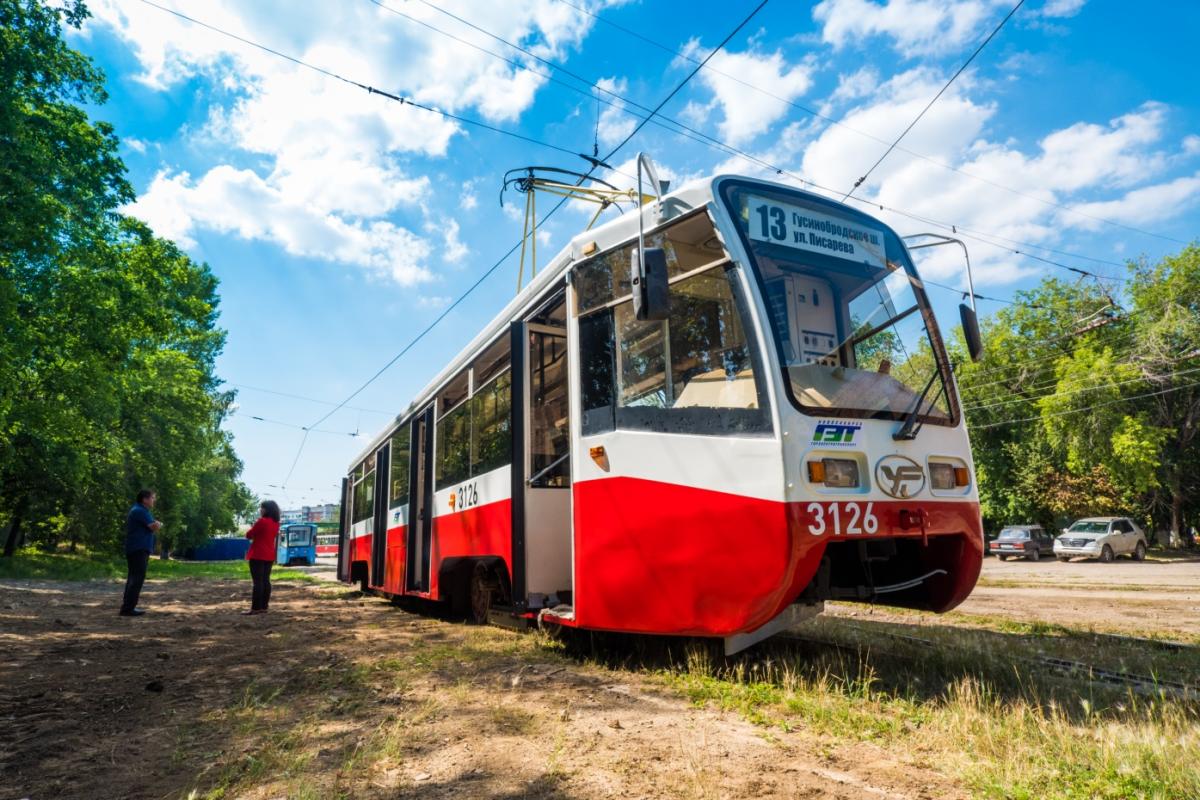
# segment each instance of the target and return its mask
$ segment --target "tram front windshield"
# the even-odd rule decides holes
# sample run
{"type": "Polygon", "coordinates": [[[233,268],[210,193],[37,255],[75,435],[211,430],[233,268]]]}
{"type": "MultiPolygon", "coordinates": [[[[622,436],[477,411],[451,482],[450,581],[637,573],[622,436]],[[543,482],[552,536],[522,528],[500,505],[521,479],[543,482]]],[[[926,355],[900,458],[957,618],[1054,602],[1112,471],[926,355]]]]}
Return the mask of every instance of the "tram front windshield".
{"type": "Polygon", "coordinates": [[[862,215],[806,198],[738,187],[727,193],[733,216],[745,236],[757,268],[792,399],[806,412],[822,415],[902,420],[915,410],[919,421],[941,424],[953,423],[944,353],[936,336],[936,324],[919,285],[911,260],[894,233],[862,215]]]}

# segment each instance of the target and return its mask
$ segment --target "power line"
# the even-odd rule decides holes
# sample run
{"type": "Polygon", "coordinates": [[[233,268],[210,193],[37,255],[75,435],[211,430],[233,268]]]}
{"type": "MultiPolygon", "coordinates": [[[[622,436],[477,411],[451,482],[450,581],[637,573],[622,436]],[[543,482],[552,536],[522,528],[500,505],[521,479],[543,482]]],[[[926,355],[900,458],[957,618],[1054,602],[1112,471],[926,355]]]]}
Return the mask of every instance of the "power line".
{"type": "MultiPolygon", "coordinates": [[[[596,95],[596,100],[640,119],[639,115],[629,109],[636,108],[649,112],[648,108],[616,92],[599,86],[598,82],[589,79],[539,55],[530,50],[478,25],[463,17],[446,10],[427,0],[417,0],[424,5],[506,46],[540,62],[553,70],[557,70],[585,84],[591,89],[613,98],[620,103],[609,102],[596,95]]],[[[709,146],[719,150],[727,155],[737,156],[779,174],[786,174],[795,179],[836,195],[836,190],[815,183],[781,168],[712,136],[669,117],[658,116],[676,127],[674,128],[655,122],[656,126],[675,134],[709,146]]],[[[569,88],[581,94],[589,94],[578,88],[555,79],[546,73],[539,72],[506,57],[481,47],[390,7],[378,0],[367,0],[375,5],[414,22],[516,67],[525,69],[569,88]]],[[[972,237],[991,246],[1076,273],[1099,279],[1121,281],[1126,279],[1118,277],[1097,274],[1016,249],[1003,247],[980,237],[983,233],[978,233],[972,237]]],[[[939,225],[958,233],[960,228],[965,231],[972,230],[953,223],[941,222],[895,208],[888,207],[890,211],[931,224],[939,225]]],[[[1014,240],[1006,240],[1018,245],[1066,255],[1072,254],[1033,244],[1014,240]]],[[[702,62],[689,56],[677,53],[677,55],[705,68],[711,69],[707,62],[711,57],[702,62]]],[[[865,201],[855,197],[848,197],[852,192],[843,197],[843,201],[848,198],[861,202],[868,202],[872,205],[878,205],[882,209],[886,207],[874,201],[865,201]]],[[[1085,259],[1120,266],[1125,266],[1119,263],[1083,256],[1077,256],[1085,259]]],[[[974,58],[987,42],[985,41],[970,58],[974,58]]],[[[1000,28],[1016,10],[1015,7],[1000,25],[1000,28]]],[[[1004,240],[1003,236],[988,234],[994,238],[1004,240]]],[[[1018,2],[1017,9],[1025,1],[1018,2]]],[[[958,76],[957,72],[951,82],[958,76]]],[[[936,96],[930,105],[937,100],[936,96]]],[[[718,73],[731,78],[724,73],[718,73]]],[[[994,36],[998,29],[991,34],[994,36]]],[[[929,109],[928,105],[923,113],[929,109]]]]}
{"type": "MultiPolygon", "coordinates": [[[[944,169],[1026,199],[1076,215],[1135,232],[1147,236],[1177,243],[1186,243],[1178,239],[1142,229],[1082,211],[1072,206],[1022,191],[894,143],[894,149],[944,169]]],[[[815,118],[881,144],[888,145],[888,140],[857,128],[843,121],[779,95],[707,64],[706,70],[801,111],[815,118]]],[[[695,58],[612,21],[606,17],[567,0],[556,0],[613,28],[653,46],[677,58],[697,63],[695,58]]],[[[1051,251],[1117,266],[1125,266],[1119,263],[1043,248],[1051,251]]]]}
{"type": "MultiPolygon", "coordinates": [[[[231,382],[226,382],[227,385],[240,389],[254,391],[272,395],[305,401],[317,404],[332,406],[337,404],[335,402],[302,395],[289,393],[243,384],[231,382]]],[[[387,416],[394,416],[394,412],[346,405],[345,409],[387,416]]]]}
{"type": "Polygon", "coordinates": [[[141,3],[177,17],[211,31],[330,78],[396,102],[434,114],[446,119],[499,134],[575,157],[586,157],[576,151],[466,117],[442,110],[399,95],[394,94],[357,81],[225,30],[149,0],[137,0],[141,3]]]}
{"type": "Polygon", "coordinates": [[[1170,387],[1158,391],[1137,395],[1097,404],[1078,409],[1072,409],[1056,412],[1047,413],[1037,416],[972,426],[973,430],[986,429],[1041,420],[1047,417],[1056,417],[1088,412],[1096,409],[1129,402],[1140,399],[1162,395],[1181,390],[1200,386],[1200,381],[1179,386],[1170,387]]]}
{"type": "Polygon", "coordinates": [[[1000,31],[1008,21],[1024,3],[1026,0],[1019,0],[1016,4],[951,77],[922,110],[878,159],[855,183],[842,199],[843,203],[870,175],[890,154],[900,142],[922,118],[959,76],[973,61],[986,46],[1000,31]]]}
{"type": "MultiPolygon", "coordinates": [[[[590,157],[570,149],[462,116],[443,111],[403,97],[377,89],[372,86],[346,77],[331,71],[225,30],[149,0],[138,0],[144,4],[182,19],[216,33],[323,75],[363,90],[371,94],[377,94],[393,101],[429,112],[448,119],[566,154],[583,158],[591,162],[590,157]]],[[[750,162],[771,170],[832,194],[836,191],[799,176],[707,135],[671,120],[676,125],[701,137],[705,141],[729,155],[738,156],[750,162]]],[[[879,207],[907,217],[945,228],[956,232],[960,226],[927,218],[896,208],[888,207],[873,201],[855,197],[850,197],[855,201],[879,207]]],[[[455,15],[438,8],[424,0],[419,0],[434,9],[446,14],[479,31],[546,63],[552,67],[556,65],[518,46],[514,45],[455,15]]],[[[1124,280],[1100,275],[1018,251],[1014,250],[1012,252],[1087,276],[1112,280],[1124,280]]],[[[718,46],[702,61],[698,62],[695,70],[679,85],[680,90],[722,47],[718,46]]],[[[638,131],[648,122],[658,115],[661,105],[646,117],[641,119],[634,132],[638,131]]],[[[614,93],[591,84],[597,90],[604,91],[630,105],[646,108],[614,93]]],[[[409,17],[379,3],[374,4],[403,16],[409,17]]],[[[984,239],[977,239],[994,247],[1001,247],[984,239]]],[[[752,12],[751,16],[755,15],[766,1],[766,0],[752,12]]],[[[578,79],[586,82],[585,78],[569,73],[578,79]]],[[[488,51],[483,50],[496,57],[504,58],[488,51]]],[[[679,135],[686,135],[679,131],[671,131],[679,135]]],[[[1041,246],[1019,243],[1036,248],[1041,246]]],[[[588,172],[589,177],[595,165],[588,172]]]]}
{"type": "Polygon", "coordinates": [[[1167,379],[1178,376],[1200,372],[1200,367],[1173,372],[1168,375],[1148,376],[1141,376],[1120,381],[1047,393],[1030,397],[1024,397],[984,404],[963,407],[963,411],[977,411],[1025,402],[1038,402],[1042,400],[1106,389],[1113,387],[1137,383],[1150,383],[1167,379]]]}
{"type": "Polygon", "coordinates": [[[241,409],[228,412],[228,416],[237,416],[251,420],[304,431],[329,434],[341,436],[356,437],[360,436],[360,432],[339,431],[324,429],[320,429],[313,426],[304,426],[297,424],[265,417],[258,415],[253,415],[241,409]]]}
{"type": "MultiPolygon", "coordinates": [[[[476,281],[379,370],[344,400],[310,427],[314,428],[363,391],[422,339],[518,249],[526,237],[522,237],[476,281]]],[[[636,135],[694,76],[703,65],[699,65],[681,81],[672,90],[635,128],[602,159],[593,164],[577,184],[582,184],[592,173],[599,163],[606,163],[636,135]]],[[[761,0],[755,8],[739,23],[705,59],[705,63],[724,47],[741,29],[751,21],[769,0],[761,0]]],[[[308,438],[306,430],[283,485],[287,484],[298,462],[308,438]]],[[[562,197],[541,220],[542,225],[566,203],[567,197],[562,197]]]]}

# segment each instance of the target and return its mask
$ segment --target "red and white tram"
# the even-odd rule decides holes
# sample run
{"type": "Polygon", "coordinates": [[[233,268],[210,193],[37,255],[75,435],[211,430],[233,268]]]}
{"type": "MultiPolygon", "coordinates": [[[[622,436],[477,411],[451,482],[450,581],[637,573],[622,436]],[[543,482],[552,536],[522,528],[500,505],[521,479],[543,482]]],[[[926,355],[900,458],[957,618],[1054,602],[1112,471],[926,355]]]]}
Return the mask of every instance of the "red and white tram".
{"type": "Polygon", "coordinates": [[[345,482],[338,575],[385,595],[451,601],[481,620],[501,615],[596,630],[724,637],[729,651],[746,646],[840,598],[945,612],[960,603],[976,584],[983,552],[982,527],[970,449],[952,371],[929,303],[909,253],[897,233],[856,209],[795,189],[742,177],[721,176],[687,185],[574,238],[355,461],[345,482]],[[638,319],[631,292],[631,256],[637,264],[639,221],[645,226],[645,243],[665,265],[665,278],[641,290],[665,292],[664,319],[638,319]]]}

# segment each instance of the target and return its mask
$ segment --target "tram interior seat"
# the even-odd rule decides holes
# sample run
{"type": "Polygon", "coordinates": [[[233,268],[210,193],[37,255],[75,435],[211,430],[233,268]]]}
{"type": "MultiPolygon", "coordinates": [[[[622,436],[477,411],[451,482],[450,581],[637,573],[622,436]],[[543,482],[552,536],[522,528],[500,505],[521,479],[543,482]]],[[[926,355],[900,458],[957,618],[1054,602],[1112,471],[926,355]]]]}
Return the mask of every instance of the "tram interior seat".
{"type": "Polygon", "coordinates": [[[752,369],[743,370],[730,377],[724,368],[720,368],[696,375],[690,378],[674,402],[674,407],[745,408],[749,409],[757,408],[757,390],[752,369]]]}

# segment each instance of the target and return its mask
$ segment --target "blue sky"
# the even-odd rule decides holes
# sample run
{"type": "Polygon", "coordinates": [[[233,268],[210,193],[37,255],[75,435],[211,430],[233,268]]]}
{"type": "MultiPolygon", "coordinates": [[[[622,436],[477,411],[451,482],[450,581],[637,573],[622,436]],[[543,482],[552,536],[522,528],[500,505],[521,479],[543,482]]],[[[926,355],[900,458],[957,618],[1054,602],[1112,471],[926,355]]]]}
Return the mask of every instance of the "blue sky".
{"type": "MultiPolygon", "coordinates": [[[[352,456],[513,296],[517,260],[505,264],[408,355],[310,437],[286,489],[280,490],[303,434],[295,426],[310,424],[372,375],[495,262],[521,235],[519,197],[498,201],[501,175],[509,168],[533,164],[586,168],[582,160],[388,101],[205,30],[136,0],[91,0],[92,21],[72,39],[106,71],[111,100],[95,116],[115,123],[139,200],[130,211],[207,263],[221,280],[222,324],[230,333],[218,374],[239,392],[237,413],[229,420],[251,489],[291,505],[337,500],[336,485],[352,456]]],[[[1110,0],[1030,0],[859,191],[891,208],[968,229],[978,292],[1001,298],[1061,269],[1010,252],[1014,248],[1104,274],[1120,274],[1110,262],[1174,252],[1200,233],[1200,109],[1194,32],[1200,29],[1200,4],[1161,0],[1130,6],[1110,0]]],[[[647,107],[657,104],[757,3],[599,2],[595,0],[404,0],[317,2],[156,0],[165,6],[355,80],[545,142],[590,154],[597,130],[604,153],[637,123],[622,104],[589,83],[647,107]],[[553,74],[579,91],[546,80],[549,67],[448,16],[439,7],[568,71],[553,74]],[[394,13],[401,12],[523,65],[512,65],[394,13]],[[639,41],[610,21],[666,47],[639,41]]],[[[773,0],[663,109],[663,115],[798,177],[846,192],[1012,6],[1009,0],[830,0],[814,4],[773,0]]],[[[612,162],[619,167],[643,149],[676,181],[716,172],[763,174],[762,166],[650,124],[612,162]]],[[[585,210],[567,207],[547,225],[539,249],[549,254],[584,226],[585,210]]],[[[926,278],[964,286],[960,262],[947,253],[924,260],[926,278]]],[[[945,328],[954,323],[958,295],[932,290],[945,328]]],[[[932,227],[891,211],[879,215],[903,235],[932,227]]]]}

